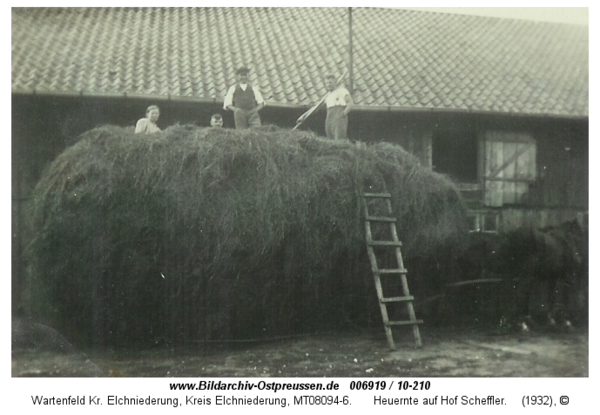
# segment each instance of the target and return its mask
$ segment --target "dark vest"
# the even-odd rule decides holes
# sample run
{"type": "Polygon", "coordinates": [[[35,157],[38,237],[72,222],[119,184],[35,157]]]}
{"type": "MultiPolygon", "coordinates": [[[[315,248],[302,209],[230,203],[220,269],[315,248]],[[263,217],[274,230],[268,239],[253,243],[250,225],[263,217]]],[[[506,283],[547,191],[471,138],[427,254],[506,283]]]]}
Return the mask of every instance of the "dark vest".
{"type": "Polygon", "coordinates": [[[250,110],[256,107],[257,105],[252,85],[248,84],[246,90],[247,91],[242,90],[238,83],[234,92],[233,97],[233,106],[241,108],[245,110],[250,110]]]}

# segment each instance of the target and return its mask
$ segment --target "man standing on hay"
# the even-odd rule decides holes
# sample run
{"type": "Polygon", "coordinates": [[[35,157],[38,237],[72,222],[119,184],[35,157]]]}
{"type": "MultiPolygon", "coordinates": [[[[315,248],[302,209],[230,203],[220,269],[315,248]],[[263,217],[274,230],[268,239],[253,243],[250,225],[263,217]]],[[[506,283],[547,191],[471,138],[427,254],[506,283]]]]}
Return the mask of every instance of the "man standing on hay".
{"type": "Polygon", "coordinates": [[[224,109],[233,111],[234,115],[235,129],[241,129],[250,127],[261,126],[261,121],[258,112],[265,106],[265,102],[258,88],[252,85],[248,81],[248,76],[249,70],[245,67],[241,67],[236,72],[237,83],[229,88],[224,100],[224,109]]]}
{"type": "Polygon", "coordinates": [[[326,136],[332,139],[347,139],[348,114],[351,110],[353,105],[353,101],[348,90],[342,85],[338,85],[336,78],[332,75],[328,75],[326,78],[327,89],[330,91],[326,97],[325,102],[327,109],[327,115],[325,124],[326,136]]]}

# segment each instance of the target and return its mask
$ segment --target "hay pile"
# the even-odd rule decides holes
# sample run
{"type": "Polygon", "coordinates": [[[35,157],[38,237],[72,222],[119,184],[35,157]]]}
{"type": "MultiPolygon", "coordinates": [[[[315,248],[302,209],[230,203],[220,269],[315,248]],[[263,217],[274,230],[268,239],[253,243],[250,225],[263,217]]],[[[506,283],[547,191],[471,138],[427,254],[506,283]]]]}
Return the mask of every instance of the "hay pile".
{"type": "Polygon", "coordinates": [[[107,126],[86,133],[54,161],[33,191],[32,218],[36,238],[30,243],[30,308],[33,315],[95,344],[118,344],[256,337],[333,327],[345,317],[353,319],[365,314],[365,294],[375,300],[366,250],[360,192],[381,190],[384,184],[391,193],[406,258],[430,255],[461,240],[465,227],[463,208],[453,183],[419,165],[415,158],[394,144],[370,144],[326,140],[309,133],[266,127],[252,131],[217,130],[177,125],[155,135],[135,135],[123,128],[107,126]]]}

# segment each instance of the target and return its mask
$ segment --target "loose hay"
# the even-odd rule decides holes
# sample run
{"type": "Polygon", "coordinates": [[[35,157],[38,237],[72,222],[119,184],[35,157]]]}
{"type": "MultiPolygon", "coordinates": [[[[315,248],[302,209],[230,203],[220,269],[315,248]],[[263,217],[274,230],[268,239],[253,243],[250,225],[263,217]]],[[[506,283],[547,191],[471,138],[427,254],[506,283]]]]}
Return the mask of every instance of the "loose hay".
{"type": "MultiPolygon", "coordinates": [[[[176,342],[269,335],[335,327],[345,319],[355,320],[369,313],[372,280],[365,245],[360,192],[389,190],[392,196],[405,258],[431,256],[461,241],[466,227],[463,208],[453,183],[421,166],[415,158],[396,145],[326,140],[310,133],[266,127],[244,131],[175,126],[155,135],[135,135],[123,128],[107,126],[86,133],[53,162],[34,190],[32,218],[36,236],[30,245],[31,281],[31,313],[94,344],[120,344],[163,341],[176,342]]],[[[419,286],[419,281],[410,280],[411,288],[419,286]]]]}

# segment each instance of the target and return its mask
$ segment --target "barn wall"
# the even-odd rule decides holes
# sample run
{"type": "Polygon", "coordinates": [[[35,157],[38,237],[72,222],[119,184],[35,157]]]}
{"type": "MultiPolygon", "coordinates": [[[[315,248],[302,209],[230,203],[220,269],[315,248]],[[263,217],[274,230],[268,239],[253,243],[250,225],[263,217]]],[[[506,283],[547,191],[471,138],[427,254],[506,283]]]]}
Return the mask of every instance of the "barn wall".
{"type": "MultiPolygon", "coordinates": [[[[448,174],[459,183],[468,202],[479,222],[493,223],[494,230],[507,231],[522,226],[544,227],[557,225],[565,221],[576,218],[580,220],[587,213],[589,193],[588,160],[588,120],[565,120],[549,118],[491,116],[472,114],[403,114],[397,118],[396,131],[409,131],[392,138],[389,130],[380,135],[400,144],[423,160],[434,160],[432,168],[437,171],[448,174]],[[535,149],[524,155],[535,154],[535,180],[520,190],[518,198],[501,198],[502,202],[496,207],[487,205],[484,180],[486,160],[485,139],[490,134],[516,135],[530,137],[535,141],[535,149]],[[445,135],[455,140],[458,147],[465,145],[457,138],[480,136],[478,156],[473,148],[472,159],[477,159],[478,182],[463,182],[452,173],[461,173],[460,165],[452,172],[441,170],[435,161],[435,144],[431,156],[431,136],[445,135]],[[414,137],[423,139],[421,147],[410,140],[414,137]],[[404,124],[401,129],[397,124],[404,124]]],[[[457,157],[456,164],[465,163],[466,159],[457,157]]],[[[378,134],[376,127],[372,134],[378,134]]]]}
{"type": "MultiPolygon", "coordinates": [[[[387,141],[399,144],[418,158],[422,165],[432,167],[432,138],[436,133],[450,131],[455,134],[465,131],[469,134],[482,134],[488,130],[525,132],[532,135],[537,143],[538,180],[531,187],[523,204],[506,206],[496,210],[500,226],[508,229],[524,225],[539,226],[555,225],[588,211],[588,120],[580,121],[515,117],[423,112],[355,111],[349,116],[349,138],[368,142],[387,141]]],[[[82,133],[99,125],[108,124],[133,127],[138,119],[144,116],[147,105],[157,104],[162,108],[158,125],[163,129],[175,123],[208,126],[211,115],[216,112],[223,113],[225,127],[233,128],[232,112],[224,112],[218,103],[179,102],[118,98],[64,97],[26,95],[14,95],[12,99],[12,262],[13,312],[19,309],[20,282],[27,259],[22,255],[27,239],[27,206],[29,195],[46,166],[82,133]]],[[[260,112],[263,123],[292,128],[304,109],[267,107],[260,112]]],[[[325,109],[320,109],[300,128],[324,135],[325,109]]]]}
{"type": "Polygon", "coordinates": [[[506,208],[499,211],[499,218],[501,229],[506,230],[512,230],[521,227],[542,228],[550,226],[555,226],[562,223],[576,219],[582,226],[587,227],[587,211],[582,209],[560,208],[553,209],[553,208],[532,209],[522,208],[506,208]]]}
{"type": "Polygon", "coordinates": [[[538,143],[538,180],[531,188],[527,202],[528,206],[560,208],[570,207],[587,208],[589,195],[588,134],[587,125],[581,126],[557,125],[556,129],[546,129],[535,131],[535,137],[538,143]]]}
{"type": "Polygon", "coordinates": [[[536,143],[535,180],[526,185],[526,191],[512,203],[504,203],[501,208],[492,210],[498,213],[498,230],[508,231],[519,227],[528,226],[538,228],[558,225],[566,221],[577,219],[584,225],[587,221],[589,190],[589,164],[588,123],[583,121],[533,120],[518,130],[532,136],[536,143]]]}

